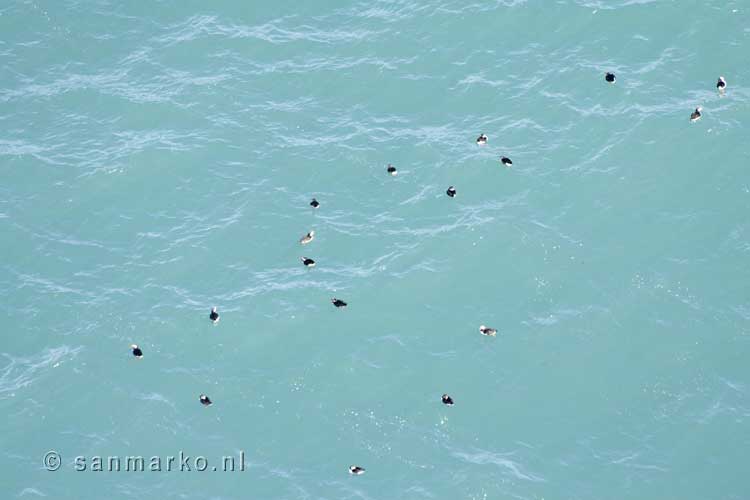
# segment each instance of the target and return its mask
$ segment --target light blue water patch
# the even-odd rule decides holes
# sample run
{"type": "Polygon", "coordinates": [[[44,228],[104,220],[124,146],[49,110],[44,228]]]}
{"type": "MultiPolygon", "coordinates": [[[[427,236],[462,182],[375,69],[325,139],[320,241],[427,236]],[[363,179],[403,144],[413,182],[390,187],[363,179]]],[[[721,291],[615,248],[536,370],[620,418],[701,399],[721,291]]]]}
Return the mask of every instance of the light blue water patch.
{"type": "Polygon", "coordinates": [[[459,499],[744,498],[748,414],[748,206],[748,5],[739,1],[684,3],[657,0],[284,2],[259,5],[236,1],[131,3],[15,1],[0,6],[0,245],[0,297],[5,305],[4,342],[0,352],[0,407],[6,418],[0,438],[0,481],[8,498],[459,499]],[[76,456],[176,456],[207,457],[206,472],[76,472],[76,456]],[[214,472],[223,455],[236,457],[246,455],[246,471],[214,472]],[[46,471],[41,458],[52,449],[61,456],[60,470],[46,471]],[[211,306],[218,306],[222,319],[215,326],[207,319],[211,306]],[[479,335],[481,323],[499,329],[495,338],[479,335]],[[729,82],[724,96],[714,88],[719,75],[729,82]],[[316,240],[302,247],[298,240],[312,229],[316,240]],[[362,477],[348,474],[350,464],[366,467],[362,477]],[[696,105],[704,109],[700,122],[688,120],[696,105]],[[129,351],[134,342],[145,352],[139,361],[129,351]],[[344,310],[331,306],[333,296],[349,302],[344,310]],[[302,267],[301,256],[316,259],[315,269],[302,267]],[[617,73],[616,85],[603,81],[607,70],[617,73]],[[454,407],[441,405],[442,393],[453,396],[454,407]],[[487,146],[475,145],[480,132],[490,136],[487,146]],[[204,392],[214,405],[198,403],[204,392]]]}

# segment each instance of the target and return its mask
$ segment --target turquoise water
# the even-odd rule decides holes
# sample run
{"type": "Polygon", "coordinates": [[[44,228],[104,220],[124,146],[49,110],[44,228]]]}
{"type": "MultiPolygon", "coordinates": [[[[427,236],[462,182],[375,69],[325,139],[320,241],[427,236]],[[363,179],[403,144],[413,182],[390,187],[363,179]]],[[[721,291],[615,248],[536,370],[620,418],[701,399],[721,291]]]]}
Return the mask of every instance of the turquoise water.
{"type": "Polygon", "coordinates": [[[748,145],[750,4],[740,1],[681,2],[648,0],[281,2],[90,2],[10,1],[0,5],[0,223],[3,344],[0,348],[0,480],[5,498],[266,499],[746,499],[748,494],[750,309],[748,145]],[[224,455],[246,454],[246,471],[75,471],[75,456],[173,456],[181,451],[216,465],[224,455]],[[61,456],[60,470],[46,471],[41,458],[52,449],[61,456]],[[495,339],[479,335],[480,323],[499,329],[495,339]],[[719,74],[729,82],[725,97],[714,89],[719,74]],[[305,248],[297,240],[313,228],[317,238],[305,248]],[[216,326],[207,319],[213,304],[223,316],[216,326]],[[355,463],[368,471],[358,478],[346,472],[355,463]],[[330,305],[334,295],[350,303],[345,310],[330,305]],[[301,256],[316,258],[316,269],[302,267],[301,256]],[[131,343],[142,346],[144,359],[132,358],[131,343]],[[603,82],[606,70],[618,74],[615,86],[603,82]],[[700,104],[702,120],[690,124],[689,115],[700,104]],[[484,148],[473,142],[482,131],[490,137],[484,148]],[[499,165],[501,154],[514,159],[512,169],[499,165]],[[213,399],[210,408],[198,404],[201,392],[213,399]],[[442,393],[453,396],[455,407],[441,405],[442,393]],[[388,162],[400,169],[396,178],[385,173],[388,162]],[[314,195],[322,204],[315,213],[307,204],[314,195]],[[453,200],[444,194],[450,184],[459,192],[453,200]]]}

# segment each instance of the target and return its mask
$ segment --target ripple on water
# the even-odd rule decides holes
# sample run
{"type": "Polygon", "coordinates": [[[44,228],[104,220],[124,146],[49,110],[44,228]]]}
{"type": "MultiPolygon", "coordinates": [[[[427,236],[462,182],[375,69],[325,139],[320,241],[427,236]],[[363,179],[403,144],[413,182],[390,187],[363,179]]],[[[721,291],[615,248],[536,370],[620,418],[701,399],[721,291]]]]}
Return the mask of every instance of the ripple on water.
{"type": "Polygon", "coordinates": [[[59,347],[43,349],[39,354],[27,357],[13,356],[2,353],[9,363],[0,370],[0,398],[4,399],[15,396],[14,392],[29,386],[40,380],[48,373],[50,369],[58,367],[61,363],[73,360],[82,351],[83,347],[72,347],[65,345],[59,347]]]}
{"type": "Polygon", "coordinates": [[[454,451],[452,455],[470,464],[483,465],[494,465],[501,469],[501,475],[510,476],[516,479],[535,482],[546,482],[545,479],[525,470],[525,466],[507,457],[514,456],[514,452],[506,453],[497,453],[481,449],[474,452],[462,452],[454,451]]]}
{"type": "Polygon", "coordinates": [[[282,17],[259,25],[253,26],[233,24],[222,20],[217,16],[201,15],[192,16],[184,21],[168,26],[168,33],[153,38],[152,41],[165,47],[169,47],[179,43],[196,40],[207,37],[246,38],[252,38],[274,44],[281,44],[302,41],[306,42],[326,44],[349,43],[371,39],[383,34],[385,31],[374,31],[366,29],[353,30],[317,28],[309,24],[291,26],[289,21],[295,16],[282,17]]]}

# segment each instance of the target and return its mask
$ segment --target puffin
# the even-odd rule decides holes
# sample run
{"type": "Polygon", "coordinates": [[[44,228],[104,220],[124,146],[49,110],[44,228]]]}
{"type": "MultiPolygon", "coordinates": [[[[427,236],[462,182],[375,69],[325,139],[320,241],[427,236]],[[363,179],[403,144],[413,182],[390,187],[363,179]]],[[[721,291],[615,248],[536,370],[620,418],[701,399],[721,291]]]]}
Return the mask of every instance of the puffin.
{"type": "Polygon", "coordinates": [[[476,140],[477,145],[479,145],[481,146],[486,144],[488,140],[488,138],[483,132],[476,140]]]}
{"type": "Polygon", "coordinates": [[[332,304],[337,308],[347,307],[348,304],[344,301],[335,297],[331,299],[332,304]]]}
{"type": "Polygon", "coordinates": [[[481,325],[479,328],[480,333],[486,336],[495,336],[497,332],[497,330],[493,328],[485,326],[486,325],[481,325]]]}
{"type": "Polygon", "coordinates": [[[315,232],[313,229],[304,236],[300,239],[300,244],[305,245],[309,243],[314,239],[315,232]]]}
{"type": "Polygon", "coordinates": [[[510,158],[503,156],[500,160],[502,164],[508,167],[512,166],[513,164],[512,160],[510,158]]]}
{"type": "Polygon", "coordinates": [[[454,404],[454,402],[452,398],[447,394],[443,394],[442,397],[442,403],[445,405],[449,406],[453,406],[454,404]]]}
{"type": "Polygon", "coordinates": [[[310,258],[305,257],[301,258],[301,259],[303,263],[306,267],[315,267],[316,264],[314,260],[310,258]]]}
{"type": "Polygon", "coordinates": [[[200,402],[205,406],[209,406],[212,405],[212,402],[209,397],[204,394],[201,394],[199,397],[200,402]]]}
{"type": "Polygon", "coordinates": [[[447,189],[446,193],[448,196],[452,198],[456,196],[457,194],[457,193],[456,189],[452,186],[451,186],[447,189]]]}
{"type": "Polygon", "coordinates": [[[391,176],[396,176],[397,174],[397,170],[392,164],[388,164],[387,171],[391,176]]]}
{"type": "Polygon", "coordinates": [[[717,82],[716,86],[719,91],[720,92],[724,92],[726,87],[726,81],[723,76],[720,76],[717,82]]]}

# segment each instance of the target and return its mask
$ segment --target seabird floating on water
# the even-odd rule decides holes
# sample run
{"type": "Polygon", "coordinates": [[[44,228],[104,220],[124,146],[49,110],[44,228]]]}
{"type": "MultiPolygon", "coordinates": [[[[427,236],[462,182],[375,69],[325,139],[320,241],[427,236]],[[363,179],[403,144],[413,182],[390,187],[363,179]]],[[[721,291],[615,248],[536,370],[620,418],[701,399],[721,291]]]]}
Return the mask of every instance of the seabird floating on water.
{"type": "Polygon", "coordinates": [[[344,301],[335,297],[331,299],[331,301],[334,306],[338,308],[347,307],[348,304],[344,301]]]}
{"type": "Polygon", "coordinates": [[[485,326],[486,325],[481,325],[479,328],[480,333],[487,336],[495,336],[497,332],[497,330],[493,328],[485,326]]]}
{"type": "Polygon", "coordinates": [[[721,92],[724,92],[726,87],[726,81],[723,76],[720,76],[718,80],[716,85],[717,89],[721,92]]]}
{"type": "Polygon", "coordinates": [[[315,232],[313,229],[304,236],[300,239],[300,244],[305,245],[309,243],[314,239],[315,232]]]}

